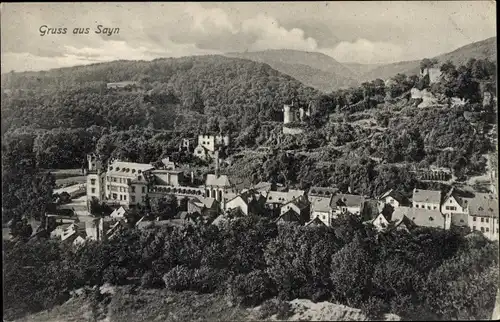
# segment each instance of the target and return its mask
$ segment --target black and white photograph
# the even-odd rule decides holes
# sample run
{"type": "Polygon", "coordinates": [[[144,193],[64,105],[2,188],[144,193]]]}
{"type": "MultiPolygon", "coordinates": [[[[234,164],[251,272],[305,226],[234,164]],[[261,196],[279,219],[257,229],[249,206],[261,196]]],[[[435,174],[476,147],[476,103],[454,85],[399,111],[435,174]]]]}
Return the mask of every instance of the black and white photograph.
{"type": "Polygon", "coordinates": [[[158,2],[1,2],[1,119],[3,322],[293,321],[399,321],[500,320],[497,94],[497,22],[495,1],[331,1],[158,2]]]}

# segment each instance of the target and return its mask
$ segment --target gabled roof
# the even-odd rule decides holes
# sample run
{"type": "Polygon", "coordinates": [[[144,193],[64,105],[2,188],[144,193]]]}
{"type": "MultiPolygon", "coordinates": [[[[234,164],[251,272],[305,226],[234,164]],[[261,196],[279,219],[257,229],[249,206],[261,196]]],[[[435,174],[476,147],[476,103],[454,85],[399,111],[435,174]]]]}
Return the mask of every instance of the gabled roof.
{"type": "Polygon", "coordinates": [[[254,190],[246,190],[233,198],[227,201],[227,203],[228,203],[236,199],[236,198],[240,198],[247,204],[248,204],[253,201],[258,201],[263,200],[264,197],[258,192],[254,190]]]}
{"type": "Polygon", "coordinates": [[[193,198],[188,201],[190,203],[200,208],[201,208],[205,207],[209,209],[212,208],[216,200],[216,199],[208,197],[196,197],[198,198],[193,198]]]}
{"type": "Polygon", "coordinates": [[[216,218],[213,220],[211,224],[218,226],[225,222],[227,222],[229,219],[225,217],[225,216],[221,214],[222,215],[220,215],[216,218]]]}
{"type": "Polygon", "coordinates": [[[403,216],[403,217],[397,220],[394,226],[394,228],[397,228],[401,226],[404,226],[409,229],[413,228],[415,225],[415,223],[407,217],[405,216],[403,216]]]}
{"type": "Polygon", "coordinates": [[[489,217],[498,218],[499,216],[499,211],[498,198],[491,194],[485,193],[475,193],[475,196],[472,198],[467,198],[469,210],[469,214],[473,216],[489,217]]]}
{"type": "Polygon", "coordinates": [[[292,222],[300,222],[300,220],[299,216],[296,212],[291,209],[287,211],[279,216],[276,221],[279,222],[281,219],[281,221],[292,222]]]}
{"type": "Polygon", "coordinates": [[[398,221],[405,216],[412,220],[417,226],[429,227],[440,228],[444,228],[444,217],[439,210],[432,210],[419,208],[407,207],[397,207],[394,211],[392,215],[392,221],[398,221]]]}
{"type": "Polygon", "coordinates": [[[329,212],[331,209],[330,205],[331,199],[331,197],[310,197],[311,209],[312,211],[323,212],[329,212]]]}
{"type": "Polygon", "coordinates": [[[394,190],[395,189],[390,189],[390,190],[381,195],[382,196],[378,199],[384,199],[390,196],[391,197],[400,203],[401,203],[405,201],[405,197],[399,192],[394,190]]]}
{"type": "Polygon", "coordinates": [[[113,211],[110,215],[110,217],[124,217],[124,215],[125,215],[127,211],[122,207],[124,206],[122,206],[118,208],[113,211]]]}
{"type": "Polygon", "coordinates": [[[285,204],[293,200],[294,199],[304,195],[306,193],[302,190],[291,190],[287,191],[269,191],[267,195],[266,202],[267,203],[278,203],[285,204]]]}
{"type": "Polygon", "coordinates": [[[361,207],[361,206],[365,200],[366,199],[362,196],[358,195],[346,194],[336,194],[331,198],[330,207],[334,208],[342,206],[349,207],[361,207]]]}
{"type": "Polygon", "coordinates": [[[324,222],[322,221],[317,217],[315,217],[315,218],[305,224],[305,226],[326,226],[324,222]]]}
{"type": "Polygon", "coordinates": [[[305,196],[300,196],[296,198],[283,205],[293,204],[297,206],[301,210],[309,207],[309,202],[305,196]]]}
{"type": "Polygon", "coordinates": [[[452,187],[445,196],[443,200],[443,203],[447,201],[449,198],[453,197],[462,208],[468,207],[467,206],[468,202],[467,199],[462,198],[457,192],[455,188],[452,187]]]}
{"type": "Polygon", "coordinates": [[[232,186],[227,175],[221,175],[218,177],[214,174],[207,174],[206,182],[206,186],[228,187],[232,186]]]}
{"type": "Polygon", "coordinates": [[[253,190],[254,189],[258,191],[267,191],[271,190],[273,184],[269,182],[259,182],[253,186],[253,190]]]}
{"type": "Polygon", "coordinates": [[[414,188],[412,200],[414,202],[422,203],[426,203],[441,204],[441,191],[428,190],[418,189],[414,188]]]}

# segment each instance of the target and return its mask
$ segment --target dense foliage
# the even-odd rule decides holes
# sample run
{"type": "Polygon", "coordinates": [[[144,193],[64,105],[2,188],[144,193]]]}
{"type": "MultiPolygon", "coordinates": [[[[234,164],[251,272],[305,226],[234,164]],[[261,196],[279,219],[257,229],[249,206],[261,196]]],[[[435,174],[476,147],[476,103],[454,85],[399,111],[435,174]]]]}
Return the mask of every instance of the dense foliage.
{"type": "Polygon", "coordinates": [[[298,297],[319,301],[327,300],[362,308],[368,314],[391,312],[408,319],[489,319],[493,308],[498,277],[498,244],[490,242],[480,235],[472,234],[464,237],[456,232],[422,228],[409,233],[394,231],[378,235],[369,226],[365,226],[356,218],[340,218],[333,229],[323,227],[277,226],[266,218],[246,217],[232,220],[218,227],[213,225],[200,225],[181,227],[152,227],[141,231],[133,229],[121,233],[117,238],[104,242],[87,242],[84,246],[71,250],[69,246],[52,241],[38,240],[5,244],[4,290],[5,294],[4,308],[6,316],[11,317],[49,308],[67,299],[71,290],[85,286],[101,285],[106,282],[116,285],[137,283],[145,287],[165,287],[173,291],[193,290],[197,292],[226,294],[231,301],[248,305],[257,305],[273,297],[288,301],[298,297]]]}

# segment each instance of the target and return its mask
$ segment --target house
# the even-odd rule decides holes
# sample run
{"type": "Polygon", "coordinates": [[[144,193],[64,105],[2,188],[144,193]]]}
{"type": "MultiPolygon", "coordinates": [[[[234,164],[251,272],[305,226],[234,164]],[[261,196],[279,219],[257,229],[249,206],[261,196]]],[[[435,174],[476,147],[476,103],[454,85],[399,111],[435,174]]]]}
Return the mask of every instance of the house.
{"type": "Polygon", "coordinates": [[[125,216],[127,213],[127,211],[121,206],[113,211],[110,215],[110,217],[115,219],[120,218],[125,218],[125,216]]]}
{"type": "Polygon", "coordinates": [[[189,200],[187,206],[187,213],[198,213],[203,216],[212,216],[217,214],[219,209],[218,202],[213,198],[198,197],[189,200]]]}
{"type": "Polygon", "coordinates": [[[287,191],[268,191],[266,198],[266,207],[270,209],[274,209],[282,207],[284,204],[288,203],[294,199],[305,195],[305,191],[301,190],[296,190],[290,189],[287,191]]]}
{"type": "Polygon", "coordinates": [[[416,226],[409,218],[404,215],[401,218],[394,222],[394,227],[392,228],[398,231],[402,231],[409,232],[415,228],[416,226]]]}
{"type": "Polygon", "coordinates": [[[305,224],[306,227],[313,227],[324,226],[328,226],[324,223],[325,222],[318,217],[316,217],[314,218],[305,224]]]}
{"type": "Polygon", "coordinates": [[[288,210],[284,212],[280,215],[276,221],[278,224],[291,223],[295,223],[300,224],[304,223],[304,222],[294,209],[288,209],[288,210]]]}
{"type": "Polygon", "coordinates": [[[329,226],[331,225],[331,209],[330,207],[331,197],[309,197],[310,207],[310,217],[313,221],[316,217],[317,218],[322,221],[324,225],[329,226]]]}
{"type": "Polygon", "coordinates": [[[345,194],[338,193],[331,197],[330,203],[330,207],[332,211],[332,216],[336,218],[339,214],[347,212],[356,215],[360,215],[365,199],[364,197],[359,195],[345,194]]]}
{"type": "MultiPolygon", "coordinates": [[[[296,215],[302,225],[303,224],[310,220],[310,204],[307,198],[303,195],[298,197],[283,205],[280,210],[280,217],[291,211],[296,215]]],[[[287,219],[293,219],[289,213],[287,216],[281,219],[289,218],[287,219]]]]}
{"type": "Polygon", "coordinates": [[[366,222],[364,223],[369,223],[373,225],[377,231],[382,231],[388,228],[390,223],[390,219],[392,218],[386,218],[381,212],[377,217],[373,219],[366,222]]]}
{"type": "Polygon", "coordinates": [[[461,227],[468,226],[468,201],[466,198],[462,198],[456,190],[455,188],[451,188],[449,192],[445,195],[443,201],[441,205],[441,212],[445,217],[445,229],[450,229],[452,225],[461,227]]]}
{"type": "Polygon", "coordinates": [[[428,190],[416,189],[413,190],[412,203],[413,208],[416,208],[430,210],[435,210],[440,211],[441,207],[441,191],[428,190]]]}
{"type": "Polygon", "coordinates": [[[239,209],[245,215],[253,214],[256,215],[260,215],[264,214],[264,210],[265,198],[259,192],[252,190],[248,190],[232,199],[226,202],[225,209],[227,211],[234,209],[239,209]]]}
{"type": "Polygon", "coordinates": [[[406,198],[400,193],[394,190],[395,189],[390,189],[390,190],[386,192],[379,197],[379,201],[383,202],[382,203],[391,205],[394,209],[400,206],[408,206],[406,198]]]}
{"type": "Polygon", "coordinates": [[[468,224],[472,231],[481,231],[485,237],[491,240],[499,240],[499,223],[498,219],[499,215],[498,197],[491,194],[483,193],[475,193],[474,197],[468,199],[468,208],[469,212],[468,217],[468,224]]]}
{"type": "Polygon", "coordinates": [[[438,209],[415,208],[411,207],[397,207],[392,214],[391,221],[396,222],[400,220],[405,216],[413,222],[416,226],[425,227],[440,228],[445,229],[445,218],[438,209]]]}

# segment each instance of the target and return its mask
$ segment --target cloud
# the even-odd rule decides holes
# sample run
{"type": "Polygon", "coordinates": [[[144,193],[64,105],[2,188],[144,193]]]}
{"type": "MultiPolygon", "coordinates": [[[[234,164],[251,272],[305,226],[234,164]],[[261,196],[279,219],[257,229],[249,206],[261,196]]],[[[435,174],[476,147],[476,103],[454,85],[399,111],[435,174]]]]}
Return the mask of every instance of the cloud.
{"type": "Polygon", "coordinates": [[[243,21],[241,30],[245,34],[255,35],[257,39],[251,46],[251,50],[280,49],[313,50],[317,49],[317,44],[316,40],[310,37],[306,38],[303,30],[298,28],[293,28],[289,30],[280,25],[276,19],[267,15],[259,14],[256,17],[243,21]]]}
{"type": "Polygon", "coordinates": [[[337,60],[341,62],[355,62],[371,64],[372,63],[388,63],[401,60],[403,53],[403,49],[401,46],[388,42],[375,42],[365,39],[358,39],[354,42],[342,41],[332,49],[322,49],[323,52],[330,55],[337,60]]]}

